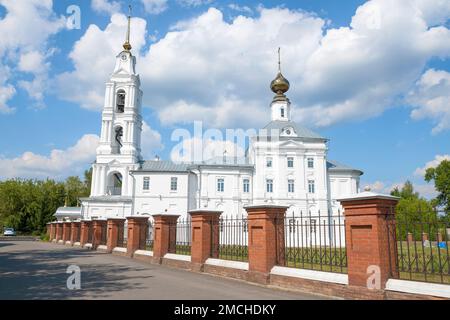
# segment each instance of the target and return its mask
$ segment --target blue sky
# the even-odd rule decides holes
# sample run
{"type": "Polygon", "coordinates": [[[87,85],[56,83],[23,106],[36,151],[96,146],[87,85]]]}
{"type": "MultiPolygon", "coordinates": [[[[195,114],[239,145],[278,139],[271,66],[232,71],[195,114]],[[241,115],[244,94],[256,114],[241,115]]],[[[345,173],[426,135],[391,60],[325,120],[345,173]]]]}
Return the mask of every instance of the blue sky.
{"type": "MultiPolygon", "coordinates": [[[[260,128],[270,120],[269,105],[272,95],[268,87],[276,71],[276,48],[281,45],[283,52],[283,72],[293,86],[288,94],[295,108],[295,120],[329,138],[329,158],[363,170],[362,185],[371,184],[374,189],[385,192],[409,178],[425,196],[433,195],[432,187],[424,182],[420,168],[435,165],[450,155],[450,5],[432,0],[399,1],[395,5],[386,0],[360,1],[327,1],[323,0],[269,1],[133,0],[132,40],[145,95],[143,117],[149,128],[145,134],[144,155],[149,158],[157,154],[166,159],[171,157],[172,142],[169,137],[175,128],[192,129],[192,120],[203,120],[206,128],[260,128]],[[191,67],[186,57],[192,57],[195,65],[191,67]],[[416,18],[408,12],[420,12],[416,18]]],[[[17,36],[0,41],[0,105],[0,125],[7,134],[0,142],[0,177],[63,178],[68,175],[79,174],[94,160],[96,137],[99,133],[104,83],[114,66],[114,56],[120,52],[125,33],[123,25],[129,1],[107,0],[10,1],[0,0],[0,28],[22,29],[17,36]],[[81,8],[81,29],[66,28],[67,8],[74,4],[81,8]]]]}

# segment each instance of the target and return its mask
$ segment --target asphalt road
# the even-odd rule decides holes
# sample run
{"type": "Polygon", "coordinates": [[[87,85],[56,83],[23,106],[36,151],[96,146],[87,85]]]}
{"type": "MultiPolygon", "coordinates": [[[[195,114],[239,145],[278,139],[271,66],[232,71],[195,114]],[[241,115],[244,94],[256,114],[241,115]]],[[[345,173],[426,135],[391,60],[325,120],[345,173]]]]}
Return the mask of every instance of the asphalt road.
{"type": "Polygon", "coordinates": [[[70,247],[47,243],[22,241],[0,241],[0,299],[161,299],[176,300],[181,299],[208,300],[212,299],[263,300],[297,299],[298,300],[323,299],[325,297],[255,285],[240,281],[204,274],[169,268],[165,266],[154,265],[128,258],[70,247]],[[81,290],[68,290],[66,283],[70,274],[66,273],[69,265],[78,265],[81,270],[81,290]]]}

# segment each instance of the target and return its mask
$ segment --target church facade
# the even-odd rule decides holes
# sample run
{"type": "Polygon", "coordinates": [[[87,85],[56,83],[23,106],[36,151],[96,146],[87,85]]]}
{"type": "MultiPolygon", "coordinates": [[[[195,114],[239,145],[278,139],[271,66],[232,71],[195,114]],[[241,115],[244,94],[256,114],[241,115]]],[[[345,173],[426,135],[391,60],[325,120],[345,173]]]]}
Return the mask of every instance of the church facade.
{"type": "Polygon", "coordinates": [[[198,209],[222,210],[225,216],[245,216],[244,206],[252,204],[275,204],[289,206],[288,213],[295,216],[306,213],[334,215],[341,206],[335,199],[359,193],[360,170],[354,169],[327,158],[328,139],[291,121],[291,104],[285,93],[289,90],[289,83],[283,76],[280,70],[270,86],[275,95],[270,105],[271,120],[257,135],[250,137],[247,151],[244,158],[220,157],[196,163],[177,163],[167,160],[143,160],[141,154],[141,142],[142,120],[141,113],[143,92],[140,88],[140,79],[136,71],[136,58],[132,55],[128,29],[127,39],[122,52],[117,55],[115,68],[106,86],[100,138],[93,167],[91,193],[90,197],[81,199],[81,209],[80,216],[84,219],[123,217],[140,214],[176,214],[187,216],[189,210],[198,209]]]}

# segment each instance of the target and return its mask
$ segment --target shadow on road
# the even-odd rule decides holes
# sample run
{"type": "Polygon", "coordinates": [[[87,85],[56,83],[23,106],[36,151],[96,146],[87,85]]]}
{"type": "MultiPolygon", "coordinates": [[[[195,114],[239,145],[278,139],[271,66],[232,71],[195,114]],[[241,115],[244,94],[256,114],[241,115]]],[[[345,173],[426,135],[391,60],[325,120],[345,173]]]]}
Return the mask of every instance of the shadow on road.
{"type": "MultiPolygon", "coordinates": [[[[61,299],[82,298],[87,295],[91,298],[106,298],[111,292],[124,290],[130,288],[140,288],[142,279],[153,277],[140,275],[135,277],[130,275],[129,271],[140,271],[140,267],[117,265],[113,263],[109,265],[95,263],[96,258],[101,254],[75,248],[61,247],[49,244],[53,248],[49,250],[14,251],[10,249],[6,252],[0,251],[0,299],[61,299]],[[65,273],[70,264],[78,265],[81,269],[81,290],[69,290],[66,285],[68,277],[72,274],[65,273]]],[[[14,243],[0,243],[0,247],[14,245],[14,243]]]]}

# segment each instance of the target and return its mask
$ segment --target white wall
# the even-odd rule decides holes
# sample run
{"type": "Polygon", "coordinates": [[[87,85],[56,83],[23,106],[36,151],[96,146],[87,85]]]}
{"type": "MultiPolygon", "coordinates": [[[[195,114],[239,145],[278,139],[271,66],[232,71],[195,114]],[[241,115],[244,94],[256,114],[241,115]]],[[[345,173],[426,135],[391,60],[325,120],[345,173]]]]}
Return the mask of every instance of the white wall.
{"type": "Polygon", "coordinates": [[[134,172],[135,186],[135,198],[134,213],[163,214],[165,213],[170,214],[186,215],[188,208],[188,173],[171,173],[167,172],[161,173],[156,173],[134,172]],[[177,191],[171,191],[170,186],[172,177],[178,178],[177,191]],[[143,190],[143,177],[150,177],[150,186],[149,190],[143,190]]]}

